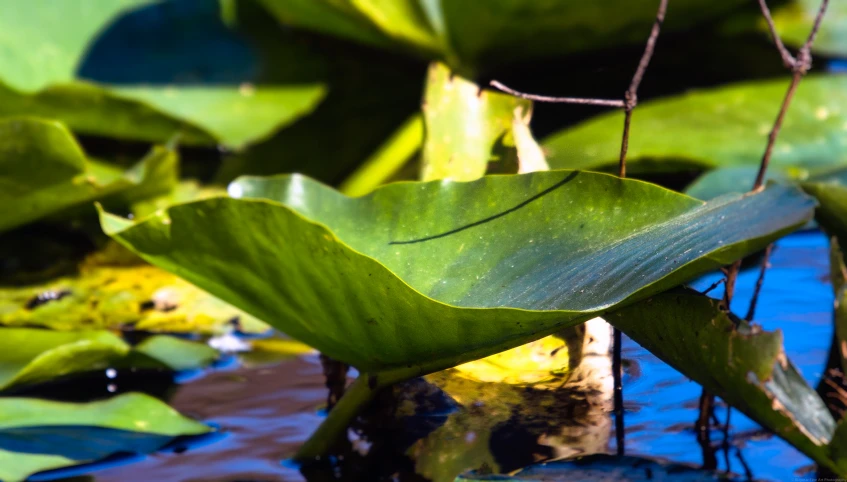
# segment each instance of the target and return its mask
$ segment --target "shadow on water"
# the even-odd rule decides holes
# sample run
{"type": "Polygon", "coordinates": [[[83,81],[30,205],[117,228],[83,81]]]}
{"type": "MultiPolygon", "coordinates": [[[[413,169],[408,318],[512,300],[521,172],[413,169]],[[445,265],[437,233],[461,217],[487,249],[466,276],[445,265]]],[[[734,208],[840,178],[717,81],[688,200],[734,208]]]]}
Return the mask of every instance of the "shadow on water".
{"type": "MultiPolygon", "coordinates": [[[[458,473],[475,468],[477,473],[508,472],[539,461],[581,454],[614,453],[614,437],[608,402],[584,386],[568,390],[504,389],[491,384],[438,377],[411,381],[380,398],[349,432],[350,440],[324,460],[304,468],[287,461],[323,418],[320,410],[326,396],[320,363],[316,354],[279,362],[262,364],[232,363],[175,384],[173,376],[159,372],[121,372],[112,380],[101,374],[41,387],[18,394],[75,400],[125,391],[144,391],[164,399],[183,413],[221,428],[211,436],[181,439],[148,457],[121,455],[82,468],[41,474],[31,480],[106,481],[311,481],[340,480],[451,481],[458,473]]],[[[629,340],[625,341],[626,454],[672,461],[686,467],[712,467],[721,473],[732,472],[734,480],[785,480],[808,474],[811,461],[734,410],[727,439],[724,443],[725,406],[719,404],[708,442],[699,441],[693,428],[701,388],[629,340]]],[[[816,231],[792,235],[778,243],[759,303],[758,320],[766,329],[783,329],[787,352],[808,380],[815,383],[822,372],[830,341],[832,296],[828,282],[827,239],[816,231]]],[[[748,303],[757,273],[751,268],[740,275],[735,300],[741,307],[748,303]]],[[[717,273],[696,281],[692,286],[702,290],[718,278],[717,273]]],[[[68,433],[66,440],[91,438],[92,434],[68,433]]],[[[108,445],[108,434],[100,433],[95,439],[108,445]]],[[[85,450],[98,450],[98,445],[86,443],[85,450]]],[[[574,470],[573,477],[588,473],[574,470]]]]}

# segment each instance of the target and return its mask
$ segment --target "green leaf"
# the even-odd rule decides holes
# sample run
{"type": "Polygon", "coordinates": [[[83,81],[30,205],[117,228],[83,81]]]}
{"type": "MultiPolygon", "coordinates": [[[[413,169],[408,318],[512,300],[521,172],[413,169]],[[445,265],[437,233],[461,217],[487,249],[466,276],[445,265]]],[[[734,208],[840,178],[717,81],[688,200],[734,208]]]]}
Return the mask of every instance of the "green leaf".
{"type": "Polygon", "coordinates": [[[679,371],[791,444],[821,465],[838,471],[827,446],[833,439],[836,423],[823,401],[787,358],[783,350],[781,331],[767,332],[719,309],[717,301],[690,291],[663,294],[633,305],[606,316],[607,320],[649,351],[679,371]]]}
{"type": "MultiPolygon", "coordinates": [[[[381,47],[414,52],[431,60],[443,60],[462,73],[511,61],[550,56],[644,42],[656,14],[657,2],[640,1],[635,4],[628,1],[605,2],[602,6],[565,0],[530,2],[519,0],[488,0],[484,2],[452,2],[428,0],[357,0],[342,2],[327,0],[261,0],[266,8],[284,24],[295,25],[381,47]],[[614,15],[625,9],[628,15],[614,15]]],[[[664,27],[669,30],[680,30],[730,11],[742,3],[736,0],[711,1],[695,0],[677,4],[664,27]]]]}
{"type": "MultiPolygon", "coordinates": [[[[758,166],[765,149],[767,138],[789,84],[788,79],[742,83],[713,89],[696,90],[683,95],[641,104],[633,115],[627,165],[637,170],[674,170],[682,168],[706,168],[746,166],[758,166]]],[[[810,76],[801,83],[786,116],[781,133],[774,147],[770,167],[814,169],[839,165],[847,159],[847,111],[842,108],[847,102],[847,75],[810,76]]],[[[548,161],[553,168],[597,169],[615,164],[619,156],[622,112],[601,115],[551,136],[543,143],[548,152],[548,161]]]]}
{"type": "Polygon", "coordinates": [[[805,182],[801,183],[803,189],[818,200],[819,204],[815,214],[816,219],[827,232],[841,240],[847,240],[847,169],[840,168],[813,176],[805,182]]]}
{"type": "Polygon", "coordinates": [[[128,354],[130,349],[128,345],[116,335],[103,331],[58,332],[46,330],[19,328],[0,328],[0,382],[0,390],[4,390],[17,386],[32,385],[67,375],[83,372],[105,369],[128,354]]]}
{"type": "Polygon", "coordinates": [[[148,0],[118,0],[95,5],[83,0],[62,1],[36,0],[25,2],[2,0],[0,4],[4,14],[0,20],[0,28],[4,33],[0,50],[0,116],[34,115],[61,120],[76,132],[104,136],[158,142],[166,141],[178,132],[182,133],[181,142],[186,144],[223,145],[234,149],[262,139],[313,109],[324,96],[323,86],[315,83],[260,86],[222,86],[176,85],[163,86],[94,84],[77,78],[77,70],[97,37],[116,19],[155,2],[148,0]]]}
{"type": "Polygon", "coordinates": [[[455,479],[455,482],[535,481],[540,482],[560,482],[582,480],[613,480],[623,482],[631,482],[651,480],[659,480],[669,482],[731,482],[738,479],[732,478],[727,474],[700,468],[692,465],[674,463],[642,457],[628,456],[618,456],[606,454],[595,454],[573,459],[537,464],[518,470],[514,475],[487,475],[474,471],[461,475],[455,479]]]}
{"type": "MultiPolygon", "coordinates": [[[[804,44],[807,39],[821,4],[819,0],[794,0],[774,9],[773,15],[774,21],[782,40],[790,45],[799,46],[804,44]]],[[[830,1],[820,28],[813,45],[813,50],[817,53],[834,57],[847,55],[847,3],[836,1],[830,1]]],[[[761,31],[766,31],[767,27],[763,19],[760,24],[761,31]]]]}
{"type": "Polygon", "coordinates": [[[565,171],[489,177],[473,182],[398,183],[382,187],[367,197],[349,198],[304,177],[246,178],[229,185],[230,195],[256,199],[215,198],[173,207],[136,223],[102,212],[100,221],[105,232],[152,263],[178,275],[332,357],[350,363],[365,373],[387,372],[387,379],[400,379],[453,366],[529,342],[588,319],[607,309],[648,297],[759,249],[808,220],[814,203],[795,189],[777,185],[755,195],[728,197],[706,204],[650,184],[601,174],[565,171]]]}
{"type": "Polygon", "coordinates": [[[514,165],[513,173],[517,171],[517,152],[512,131],[513,121],[516,117],[523,118],[531,113],[532,102],[509,95],[482,89],[476,84],[452,73],[444,64],[434,63],[430,67],[426,83],[427,86],[422,107],[426,134],[423,149],[423,166],[422,179],[427,180],[450,178],[457,181],[466,181],[478,179],[486,173],[489,162],[497,161],[502,165],[514,165]]]}
{"type": "Polygon", "coordinates": [[[89,160],[71,133],[61,123],[38,119],[21,118],[17,119],[0,119],[0,206],[4,207],[0,213],[0,232],[34,221],[69,208],[98,200],[109,202],[130,202],[169,191],[176,182],[178,160],[175,151],[162,147],[156,147],[134,167],[125,172],[107,164],[89,160]]]}
{"type": "Polygon", "coordinates": [[[162,363],[174,371],[179,371],[199,368],[209,365],[218,358],[218,352],[214,349],[207,345],[166,335],[157,335],[146,339],[133,348],[133,352],[142,354],[162,363]]]}
{"type": "Polygon", "coordinates": [[[150,337],[133,348],[116,335],[107,331],[89,331],[60,332],[42,329],[1,327],[0,336],[0,391],[34,385],[66,376],[101,370],[111,367],[141,367],[166,368],[175,371],[200,368],[208,365],[217,358],[217,352],[205,344],[183,340],[164,335],[150,337]]]}
{"type": "Polygon", "coordinates": [[[179,436],[198,435],[210,432],[210,427],[186,418],[159,400],[140,393],[129,393],[103,401],[78,404],[23,398],[0,398],[0,479],[6,482],[22,481],[32,474],[46,470],[77,465],[122,452],[152,452],[179,436]],[[85,445],[92,443],[95,436],[102,437],[107,443],[90,448],[85,445]],[[88,447],[87,453],[99,456],[91,459],[82,458],[78,451],[88,447]],[[17,445],[22,446],[20,451],[13,450],[17,445]],[[79,445],[80,439],[88,443],[79,445]]]}

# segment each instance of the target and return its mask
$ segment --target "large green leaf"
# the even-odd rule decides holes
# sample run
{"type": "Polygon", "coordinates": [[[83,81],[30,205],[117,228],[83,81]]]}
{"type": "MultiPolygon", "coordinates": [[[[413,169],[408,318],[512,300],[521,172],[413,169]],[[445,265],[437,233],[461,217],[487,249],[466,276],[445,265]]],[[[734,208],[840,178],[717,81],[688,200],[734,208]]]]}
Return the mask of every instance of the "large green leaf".
{"type": "MultiPolygon", "coordinates": [[[[633,115],[628,160],[634,169],[670,170],[682,166],[707,168],[758,165],[763,154],[767,138],[788,87],[789,79],[743,83],[718,88],[694,91],[680,96],[644,103],[633,115]]],[[[817,168],[847,163],[847,112],[843,107],[847,102],[847,76],[843,75],[809,76],[800,84],[774,148],[771,167],[792,167],[817,168]]],[[[615,112],[599,116],[547,138],[544,143],[551,167],[593,169],[613,165],[619,157],[622,113],[615,112]]]]}
{"type": "Polygon", "coordinates": [[[130,202],[169,191],[177,180],[177,156],[173,150],[157,146],[134,167],[127,171],[99,162],[88,159],[73,136],[63,124],[53,121],[25,118],[0,119],[0,212],[0,232],[31,222],[71,207],[98,200],[130,202]]]}
{"type": "Polygon", "coordinates": [[[82,464],[118,453],[152,452],[179,436],[198,435],[210,432],[210,427],[186,418],[159,400],[139,393],[129,393],[105,401],[77,404],[22,398],[0,398],[0,480],[7,482],[21,481],[36,472],[82,464]]]}
{"type": "Polygon", "coordinates": [[[776,186],[758,194],[723,198],[706,204],[646,183],[576,170],[489,177],[473,182],[398,183],[383,187],[363,198],[349,198],[304,177],[246,178],[229,185],[232,196],[255,199],[216,198],[177,206],[137,222],[102,213],[103,230],[147,260],[178,275],[332,357],[352,364],[364,372],[392,371],[396,379],[441,369],[520,345],[593,317],[596,313],[655,294],[754,251],[805,222],[812,215],[813,201],[791,188],[776,186]]]}
{"type": "Polygon", "coordinates": [[[731,405],[793,445],[820,464],[844,475],[837,466],[841,461],[832,457],[829,443],[843,437],[835,435],[836,423],[823,401],[787,358],[783,350],[781,331],[767,332],[719,309],[717,301],[690,291],[664,293],[606,316],[607,320],[648,350],[731,405]]]}
{"type": "Polygon", "coordinates": [[[58,332],[49,330],[28,328],[5,328],[0,328],[0,391],[34,385],[66,376],[105,369],[111,367],[141,367],[164,368],[176,371],[205,367],[217,357],[217,351],[205,345],[162,335],[150,337],[133,349],[118,336],[108,331],[92,331],[58,332]]]}
{"type": "MultiPolygon", "coordinates": [[[[560,0],[526,2],[519,0],[456,1],[424,0],[356,0],[343,2],[330,0],[262,0],[263,5],[283,23],[296,25],[382,47],[413,51],[428,58],[443,60],[466,75],[470,70],[510,61],[598,49],[617,45],[643,42],[655,17],[658,2],[653,0],[615,1],[598,4],[560,0]],[[616,15],[622,11],[627,15],[616,15]]],[[[685,29],[696,23],[730,11],[742,3],[735,0],[708,1],[688,0],[674,4],[665,26],[668,30],[685,29]]]]}
{"type": "Polygon", "coordinates": [[[0,7],[4,13],[0,21],[0,29],[4,32],[0,46],[0,115],[37,115],[61,120],[77,132],[121,138],[161,142],[181,131],[184,144],[221,144],[234,148],[265,138],[278,129],[312,110],[323,97],[323,88],[316,83],[263,86],[168,85],[162,86],[94,84],[79,79],[77,70],[97,37],[116,19],[137,9],[156,3],[150,0],[112,0],[104,2],[35,0],[31,1],[1,0],[0,7]]]}

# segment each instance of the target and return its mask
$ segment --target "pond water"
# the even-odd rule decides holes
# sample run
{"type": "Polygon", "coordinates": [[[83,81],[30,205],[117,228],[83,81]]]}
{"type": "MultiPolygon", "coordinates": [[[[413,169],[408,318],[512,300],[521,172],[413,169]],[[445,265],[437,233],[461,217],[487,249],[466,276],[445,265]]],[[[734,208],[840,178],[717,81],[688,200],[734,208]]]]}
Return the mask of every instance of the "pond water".
{"type": "MultiPolygon", "coordinates": [[[[183,413],[220,427],[221,433],[181,443],[148,457],[120,458],[79,469],[41,474],[31,480],[79,480],[103,482],[152,481],[288,481],[311,480],[431,480],[419,474],[451,481],[454,471],[495,464],[501,468],[514,468],[546,456],[544,427],[529,427],[535,418],[515,418],[515,414],[494,413],[498,404],[481,404],[462,409],[441,393],[426,393],[426,408],[418,410],[418,416],[387,422],[376,413],[363,429],[372,435],[358,439],[331,468],[307,471],[285,461],[323,419],[319,409],[326,397],[320,363],[314,354],[279,362],[244,364],[234,360],[205,372],[181,377],[181,383],[169,384],[160,378],[142,381],[118,377],[118,391],[142,388],[164,398],[183,413]],[[433,443],[415,439],[437,436],[433,443]]],[[[728,444],[724,446],[722,429],[714,428],[711,439],[716,451],[702,449],[691,426],[696,418],[700,388],[630,340],[626,340],[623,353],[628,368],[624,381],[626,404],[626,454],[656,457],[697,466],[712,462],[719,471],[728,469],[744,481],[748,475],[757,480],[789,480],[805,474],[812,467],[810,460],[736,411],[732,413],[728,444]]],[[[782,329],[787,353],[809,381],[817,384],[829,349],[833,298],[828,280],[828,242],[823,234],[811,230],[782,239],[773,253],[755,319],[768,330],[782,329]]],[[[755,266],[740,273],[734,305],[737,312],[745,312],[758,274],[755,266]]],[[[594,427],[602,433],[595,435],[596,450],[615,453],[613,427],[605,413],[594,427]]],[[[561,418],[568,413],[584,416],[577,410],[559,410],[554,405],[538,404],[546,414],[561,418]]],[[[715,273],[692,284],[702,291],[721,276],[715,273]]],[[[715,412],[722,424],[727,409],[721,405],[715,412]]],[[[585,447],[584,435],[572,438],[585,447]]],[[[558,437],[557,444],[567,443],[567,438],[558,437]]]]}

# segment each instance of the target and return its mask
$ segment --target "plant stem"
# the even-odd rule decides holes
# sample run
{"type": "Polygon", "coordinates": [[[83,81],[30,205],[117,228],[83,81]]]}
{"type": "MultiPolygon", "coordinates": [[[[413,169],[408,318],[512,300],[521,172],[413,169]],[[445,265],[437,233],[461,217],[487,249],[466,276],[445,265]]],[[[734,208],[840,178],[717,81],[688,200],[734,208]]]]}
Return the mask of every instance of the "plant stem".
{"type": "Polygon", "coordinates": [[[755,315],[755,311],[761,289],[763,285],[765,274],[769,266],[769,259],[775,244],[771,243],[766,249],[760,266],[760,270],[759,274],[745,319],[748,322],[753,320],[755,315]]]}
{"type": "Polygon", "coordinates": [[[392,134],[388,140],[351,175],[338,187],[341,192],[349,196],[359,196],[367,194],[388,180],[401,169],[410,158],[420,149],[423,142],[423,121],[420,113],[416,113],[392,134]]]}
{"type": "Polygon", "coordinates": [[[625,434],[623,406],[622,377],[622,353],[621,349],[622,337],[621,331],[614,327],[613,334],[613,360],[614,402],[616,448],[617,455],[622,456],[625,454],[625,434]]]}
{"type": "Polygon", "coordinates": [[[325,384],[328,390],[326,411],[330,411],[336,405],[338,401],[344,394],[346,386],[347,377],[347,373],[349,369],[349,365],[339,361],[335,360],[324,354],[320,354],[320,359],[325,379],[325,384]]]}
{"type": "Polygon", "coordinates": [[[300,448],[293,458],[298,461],[309,461],[328,453],[345,432],[350,424],[373,399],[380,388],[379,384],[371,388],[368,375],[361,374],[350,386],[318,428],[300,448]]]}

